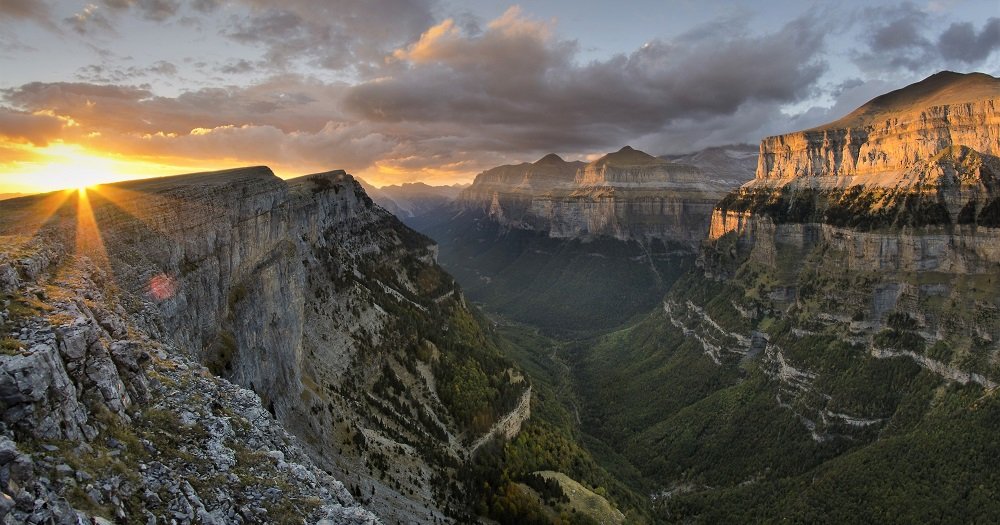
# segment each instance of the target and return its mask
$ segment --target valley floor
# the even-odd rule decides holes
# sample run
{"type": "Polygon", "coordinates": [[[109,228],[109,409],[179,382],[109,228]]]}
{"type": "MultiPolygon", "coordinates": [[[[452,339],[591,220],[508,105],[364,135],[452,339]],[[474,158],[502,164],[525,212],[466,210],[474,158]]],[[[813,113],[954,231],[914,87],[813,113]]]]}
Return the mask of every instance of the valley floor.
{"type": "MultiPolygon", "coordinates": [[[[998,480],[1000,447],[992,437],[1000,407],[995,390],[971,373],[927,365],[929,359],[903,351],[884,351],[870,345],[885,344],[885,335],[845,337],[846,322],[829,317],[828,325],[806,328],[805,317],[756,315],[743,308],[744,290],[689,274],[680,279],[659,308],[616,328],[576,337],[559,336],[494,313],[489,318],[507,344],[507,353],[526,373],[538,392],[526,430],[502,453],[503,474],[514,481],[539,471],[556,471],[602,495],[632,523],[717,522],[814,522],[839,523],[970,522],[1000,516],[1000,509],[986,495],[998,480]]],[[[493,505],[527,505],[514,490],[493,505]]],[[[550,515],[561,507],[552,500],[537,500],[550,515]]],[[[493,513],[505,523],[517,522],[512,513],[493,513]]]]}

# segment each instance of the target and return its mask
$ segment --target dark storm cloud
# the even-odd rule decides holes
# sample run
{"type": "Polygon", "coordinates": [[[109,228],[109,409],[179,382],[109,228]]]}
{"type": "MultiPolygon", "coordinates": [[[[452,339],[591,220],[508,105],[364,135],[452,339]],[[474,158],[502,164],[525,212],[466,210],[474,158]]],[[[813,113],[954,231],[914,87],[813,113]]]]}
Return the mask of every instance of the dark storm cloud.
{"type": "Polygon", "coordinates": [[[953,24],[941,34],[938,40],[938,48],[945,59],[961,61],[967,63],[974,63],[982,61],[995,51],[1000,48],[1000,18],[991,17],[985,23],[982,29],[978,33],[972,23],[965,22],[953,24]]]}
{"type": "Polygon", "coordinates": [[[227,34],[238,42],[261,45],[265,51],[265,57],[272,68],[281,69],[293,62],[305,62],[311,65],[334,70],[353,69],[365,72],[379,65],[387,52],[414,39],[434,22],[430,0],[334,0],[323,2],[300,0],[275,1],[271,0],[243,0],[251,9],[250,13],[235,20],[227,34]]]}
{"type": "Polygon", "coordinates": [[[939,33],[935,33],[935,16],[910,2],[895,6],[870,8],[864,11],[863,18],[869,21],[864,32],[866,48],[852,52],[855,62],[865,71],[876,74],[903,71],[927,73],[948,67],[955,62],[971,65],[979,64],[1000,48],[1000,18],[992,17],[986,20],[979,31],[971,22],[955,22],[939,33]]]}
{"type": "Polygon", "coordinates": [[[885,71],[908,70],[916,70],[933,59],[933,46],[930,40],[923,35],[930,17],[927,13],[911,3],[904,3],[896,6],[867,8],[862,15],[863,19],[868,21],[865,25],[866,29],[863,33],[867,45],[865,49],[853,52],[855,62],[864,70],[877,73],[885,71]]]}
{"type": "MultiPolygon", "coordinates": [[[[662,153],[665,140],[690,145],[698,141],[667,131],[677,129],[719,141],[746,141],[785,104],[809,97],[826,66],[818,59],[824,40],[813,19],[798,19],[770,34],[751,36],[736,22],[703,27],[670,41],[653,41],[632,53],[580,64],[577,43],[557,38],[550,24],[531,20],[514,9],[488,24],[478,25],[446,20],[395,48],[375,53],[380,62],[378,79],[356,84],[330,84],[297,75],[279,75],[252,86],[189,90],[175,97],[158,96],[149,89],[127,85],[151,69],[92,66],[80,72],[81,78],[118,85],[82,83],[33,83],[0,92],[7,105],[28,113],[46,111],[77,123],[63,130],[92,147],[129,154],[197,158],[227,158],[361,171],[377,169],[426,179],[471,174],[494,165],[548,152],[588,152],[613,149],[644,136],[653,152],[662,153]]],[[[256,38],[267,40],[295,40],[297,21],[307,21],[295,11],[255,10],[256,38]]],[[[226,73],[249,72],[259,64],[238,59],[221,67],[226,73]]],[[[170,74],[169,65],[153,65],[159,73],[170,74]]],[[[358,53],[365,44],[354,44],[345,53],[358,53]]]]}
{"type": "MultiPolygon", "coordinates": [[[[617,149],[627,142],[655,154],[681,152],[720,144],[757,141],[761,136],[806,128],[839,118],[871,98],[936,70],[949,61],[972,64],[989,58],[998,47],[999,19],[936,25],[929,14],[912,4],[873,8],[862,13],[866,26],[847,23],[860,17],[820,14],[799,18],[764,34],[750,23],[752,12],[739,12],[671,38],[654,39],[636,50],[585,62],[591,50],[557,35],[554,23],[534,20],[514,8],[490,23],[462,12],[441,22],[431,0],[228,0],[94,0],[69,22],[79,33],[99,35],[142,19],[165,21],[221,35],[234,52],[145,64],[112,53],[77,71],[78,83],[32,83],[0,91],[0,135],[24,127],[17,141],[39,143],[56,138],[122,154],[345,169],[388,177],[445,181],[504,163],[533,159],[552,151],[575,156],[617,149]],[[860,65],[859,78],[825,77],[827,41],[860,65]],[[169,97],[142,83],[188,82],[193,70],[217,87],[195,89],[190,85],[169,97]],[[232,40],[258,49],[249,54],[232,40]]],[[[16,0],[22,14],[13,14],[13,1],[2,4],[0,16],[30,18],[24,0],[16,0]]]]}
{"type": "Polygon", "coordinates": [[[756,143],[763,137],[806,129],[838,119],[877,96],[902,86],[898,78],[892,81],[849,79],[830,85],[820,85],[816,88],[831,96],[834,101],[832,106],[815,106],[789,114],[781,102],[768,102],[742,105],[733,114],[691,119],[681,119],[673,122],[662,130],[632,141],[633,146],[657,153],[684,153],[718,145],[745,142],[756,143]]]}
{"type": "Polygon", "coordinates": [[[876,26],[875,30],[870,33],[869,40],[873,51],[888,52],[913,48],[922,48],[928,46],[929,42],[922,34],[922,30],[927,18],[927,13],[907,2],[898,6],[884,9],[886,17],[890,20],[880,27],[876,26]]]}
{"type": "Polygon", "coordinates": [[[706,37],[707,27],[672,42],[653,41],[630,54],[582,65],[576,63],[577,44],[553,38],[547,24],[523,18],[515,8],[491,23],[480,35],[468,35],[450,20],[428,30],[418,42],[393,54],[396,60],[406,63],[394,76],[367,82],[349,89],[346,106],[367,121],[413,125],[419,124],[508,151],[539,148],[561,151],[610,146],[640,135],[654,133],[676,120],[731,115],[744,105],[796,102],[808,94],[826,66],[816,58],[823,45],[822,32],[816,30],[816,20],[801,18],[768,35],[728,37],[729,28],[706,37]]]}

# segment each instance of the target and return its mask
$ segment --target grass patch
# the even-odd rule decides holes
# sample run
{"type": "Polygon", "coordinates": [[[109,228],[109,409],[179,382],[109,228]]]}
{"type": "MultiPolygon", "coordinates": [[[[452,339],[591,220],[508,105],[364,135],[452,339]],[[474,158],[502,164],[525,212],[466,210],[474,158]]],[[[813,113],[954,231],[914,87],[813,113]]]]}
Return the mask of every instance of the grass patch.
{"type": "Polygon", "coordinates": [[[23,344],[17,339],[8,336],[6,337],[0,338],[0,353],[7,355],[17,355],[23,348],[23,344]]]}

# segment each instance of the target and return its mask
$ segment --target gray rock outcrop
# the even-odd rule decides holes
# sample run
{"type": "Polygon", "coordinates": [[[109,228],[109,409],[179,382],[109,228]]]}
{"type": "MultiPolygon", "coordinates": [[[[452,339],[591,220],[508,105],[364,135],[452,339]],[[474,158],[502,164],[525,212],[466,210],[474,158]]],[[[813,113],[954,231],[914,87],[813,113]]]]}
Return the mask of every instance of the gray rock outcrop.
{"type": "MultiPolygon", "coordinates": [[[[155,518],[164,522],[250,523],[271,521],[279,514],[313,523],[375,523],[376,515],[389,522],[449,522],[443,507],[458,501],[458,489],[429,483],[446,466],[467,460],[467,445],[479,437],[476,429],[458,420],[436,391],[441,365],[430,365],[430,381],[420,371],[414,348],[426,343],[417,334],[447,333],[452,316],[470,316],[456,283],[435,264],[436,246],[372,202],[354,179],[340,170],[282,182],[265,167],[130,182],[18,200],[0,211],[0,235],[12,242],[0,246],[0,323],[3,350],[0,354],[1,434],[12,440],[18,450],[52,442],[40,457],[32,453],[29,481],[5,489],[18,520],[35,512],[17,499],[44,501],[47,515],[155,518]],[[63,483],[47,471],[49,463],[74,468],[73,483],[63,483]],[[81,447],[91,450],[77,459],[73,451],[81,447]],[[352,494],[363,495],[363,508],[352,494]]],[[[527,389],[527,385],[510,385],[512,400],[527,389]]]]}

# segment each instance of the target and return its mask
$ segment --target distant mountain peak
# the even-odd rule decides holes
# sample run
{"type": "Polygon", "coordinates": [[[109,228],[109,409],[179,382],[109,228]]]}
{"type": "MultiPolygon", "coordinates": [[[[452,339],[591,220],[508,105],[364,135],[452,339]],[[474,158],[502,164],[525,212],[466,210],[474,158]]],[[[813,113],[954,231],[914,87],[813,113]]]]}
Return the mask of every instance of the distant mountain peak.
{"type": "Polygon", "coordinates": [[[534,163],[535,165],[552,164],[562,164],[566,162],[562,157],[557,154],[553,153],[549,153],[534,163]]]}
{"type": "MultiPolygon", "coordinates": [[[[995,105],[1000,99],[1000,79],[983,73],[959,73],[943,71],[900,89],[876,97],[841,119],[815,128],[766,138],[762,142],[755,184],[778,186],[792,183],[817,188],[844,188],[854,186],[878,186],[897,189],[918,184],[936,184],[941,178],[940,170],[933,175],[928,168],[942,150],[958,146],[963,146],[994,159],[1000,150],[996,141],[998,126],[995,117],[995,105]]],[[[972,167],[951,167],[968,171],[968,177],[977,178],[972,167]]],[[[949,157],[941,159],[952,164],[958,159],[949,157]]],[[[960,208],[965,204],[955,200],[960,208]]]]}
{"type": "Polygon", "coordinates": [[[950,104],[967,103],[990,98],[1000,98],[1000,79],[984,73],[958,73],[951,71],[941,71],[917,82],[874,98],[839,120],[813,128],[817,130],[863,126],[872,121],[886,115],[936,106],[942,106],[950,104]]]}
{"type": "Polygon", "coordinates": [[[616,152],[607,154],[594,162],[595,165],[631,165],[662,164],[666,163],[666,161],[626,145],[616,152]]]}

